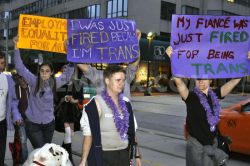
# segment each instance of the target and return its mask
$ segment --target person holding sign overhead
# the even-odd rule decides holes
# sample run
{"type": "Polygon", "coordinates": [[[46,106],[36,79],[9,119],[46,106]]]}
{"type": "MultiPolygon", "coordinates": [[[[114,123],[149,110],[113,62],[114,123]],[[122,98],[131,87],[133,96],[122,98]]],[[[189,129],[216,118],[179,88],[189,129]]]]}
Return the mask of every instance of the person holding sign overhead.
{"type": "Polygon", "coordinates": [[[24,65],[20,56],[19,48],[18,50],[17,45],[18,39],[16,36],[13,40],[15,46],[15,50],[14,63],[18,74],[22,76],[30,86],[30,94],[28,98],[29,104],[27,109],[25,113],[26,119],[24,120],[26,128],[27,135],[31,143],[34,148],[38,148],[42,147],[46,143],[51,143],[55,127],[54,116],[54,100],[56,97],[56,89],[60,87],[69,82],[74,71],[74,65],[70,64],[68,65],[67,69],[63,72],[61,76],[56,78],[54,76],[54,72],[52,64],[48,63],[44,63],[39,66],[39,70],[37,76],[31,73],[24,65]]]}
{"type": "MultiPolygon", "coordinates": [[[[103,76],[103,72],[102,70],[98,70],[95,68],[87,64],[78,64],[79,69],[83,72],[84,76],[86,77],[95,85],[97,93],[98,95],[104,89],[103,76]]],[[[124,95],[130,99],[131,99],[130,90],[130,84],[133,80],[137,71],[140,59],[139,55],[137,59],[137,60],[130,64],[128,66],[126,69],[126,78],[124,90],[124,95]]],[[[139,41],[141,37],[141,32],[138,28],[136,31],[136,32],[138,40],[139,41]]]]}
{"type": "MultiPolygon", "coordinates": [[[[179,93],[182,98],[182,100],[186,103],[187,111],[186,127],[189,134],[187,139],[186,154],[186,166],[212,166],[225,165],[227,160],[228,160],[228,156],[225,152],[218,148],[218,140],[217,142],[218,130],[217,126],[219,122],[220,107],[219,99],[223,99],[226,95],[230,93],[235,86],[240,82],[241,78],[232,79],[228,82],[222,86],[214,90],[210,86],[211,80],[207,79],[196,79],[195,84],[196,84],[195,88],[191,91],[188,89],[182,79],[177,77],[173,76],[173,79],[176,84],[179,93]]],[[[171,58],[173,51],[171,46],[166,49],[166,54],[171,58]]],[[[250,52],[248,52],[248,59],[250,59],[250,52]]]]}
{"type": "Polygon", "coordinates": [[[93,98],[84,108],[82,117],[80,122],[84,137],[83,139],[82,154],[82,158],[80,166],[85,166],[88,161],[88,166],[100,166],[104,165],[109,166],[130,166],[130,159],[133,159],[133,154],[136,159],[136,166],[141,166],[141,158],[139,150],[137,147],[137,141],[135,135],[135,130],[137,126],[134,121],[134,117],[131,104],[128,98],[124,96],[122,92],[125,84],[126,78],[126,72],[121,66],[115,65],[109,65],[104,71],[103,75],[105,87],[103,91],[98,95],[93,98]]]}

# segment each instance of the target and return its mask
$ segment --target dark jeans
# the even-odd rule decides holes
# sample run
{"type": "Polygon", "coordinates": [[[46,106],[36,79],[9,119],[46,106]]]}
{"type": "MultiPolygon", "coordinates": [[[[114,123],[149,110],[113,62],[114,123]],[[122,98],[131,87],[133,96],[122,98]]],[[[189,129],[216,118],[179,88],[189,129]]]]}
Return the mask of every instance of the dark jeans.
{"type": "Polygon", "coordinates": [[[5,153],[6,149],[7,132],[7,126],[6,119],[5,119],[1,121],[0,122],[0,166],[4,166],[5,153]]]}
{"type": "Polygon", "coordinates": [[[47,124],[37,124],[32,122],[27,119],[25,121],[26,128],[25,126],[27,136],[29,139],[34,149],[39,148],[40,148],[47,143],[51,143],[55,127],[55,122],[54,120],[51,122],[47,124]]]}
{"type": "Polygon", "coordinates": [[[22,154],[21,152],[22,156],[21,154],[21,159],[20,163],[22,164],[27,160],[28,156],[27,140],[27,138],[25,128],[25,124],[23,123],[17,126],[15,127],[17,127],[20,138],[21,144],[21,148],[22,154]]]}
{"type": "Polygon", "coordinates": [[[103,151],[103,158],[104,166],[128,166],[130,165],[129,152],[128,148],[127,148],[123,150],[107,151],[103,151]]]}

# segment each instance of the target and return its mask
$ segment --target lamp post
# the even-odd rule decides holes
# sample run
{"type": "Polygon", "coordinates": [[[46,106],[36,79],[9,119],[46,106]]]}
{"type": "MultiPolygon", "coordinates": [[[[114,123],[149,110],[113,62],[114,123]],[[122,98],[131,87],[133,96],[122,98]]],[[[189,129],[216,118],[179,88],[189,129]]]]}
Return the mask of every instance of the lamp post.
{"type": "MultiPolygon", "coordinates": [[[[149,96],[151,95],[151,91],[149,85],[150,69],[149,71],[150,65],[150,59],[148,59],[147,62],[147,76],[146,91],[144,93],[145,96],[149,96]]],[[[156,35],[155,33],[151,32],[150,31],[147,35],[148,43],[148,58],[150,57],[150,53],[151,43],[153,39],[156,35]]]]}
{"type": "Polygon", "coordinates": [[[6,49],[5,52],[6,50],[5,56],[6,64],[5,69],[7,72],[8,68],[8,60],[9,62],[8,57],[8,47],[9,33],[9,16],[6,16],[4,20],[5,24],[6,32],[6,42],[5,43],[6,47],[5,45],[6,49]]]}
{"type": "Polygon", "coordinates": [[[7,72],[8,68],[8,51],[9,53],[8,48],[9,33],[9,12],[5,12],[5,15],[2,19],[1,17],[1,22],[4,22],[5,26],[5,40],[6,38],[5,43],[5,62],[6,60],[5,64],[6,62],[5,69],[7,72]]]}

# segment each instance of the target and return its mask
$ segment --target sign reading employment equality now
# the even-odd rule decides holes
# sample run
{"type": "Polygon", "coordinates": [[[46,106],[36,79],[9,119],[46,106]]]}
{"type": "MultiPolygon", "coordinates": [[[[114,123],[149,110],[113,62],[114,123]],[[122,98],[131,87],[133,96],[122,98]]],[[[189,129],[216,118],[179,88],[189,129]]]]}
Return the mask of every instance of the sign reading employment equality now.
{"type": "Polygon", "coordinates": [[[174,51],[171,59],[173,74],[178,77],[201,78],[232,78],[250,75],[250,60],[247,59],[247,54],[250,49],[250,16],[218,16],[184,15],[173,15],[172,20],[171,45],[174,51]]]}
{"type": "Polygon", "coordinates": [[[24,48],[40,50],[55,52],[62,53],[66,53],[64,43],[67,38],[67,20],[65,19],[61,19],[49,17],[46,17],[30,15],[21,14],[19,20],[18,34],[19,36],[18,48],[24,48]]]}
{"type": "Polygon", "coordinates": [[[69,42],[67,50],[67,57],[68,61],[74,62],[91,63],[112,63],[131,62],[136,60],[139,55],[139,47],[137,38],[136,33],[136,26],[134,21],[127,20],[123,19],[80,19],[74,20],[68,19],[68,40],[69,42]]]}

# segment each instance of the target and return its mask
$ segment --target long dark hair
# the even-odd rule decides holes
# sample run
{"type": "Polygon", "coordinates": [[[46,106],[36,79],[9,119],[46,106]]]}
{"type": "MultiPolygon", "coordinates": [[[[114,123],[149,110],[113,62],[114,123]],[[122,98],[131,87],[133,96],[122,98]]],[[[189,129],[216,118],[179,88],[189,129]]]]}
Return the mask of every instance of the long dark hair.
{"type": "Polygon", "coordinates": [[[50,76],[49,81],[49,85],[52,90],[54,98],[54,101],[57,100],[56,87],[56,81],[54,73],[54,69],[52,64],[48,62],[45,62],[40,65],[39,64],[39,68],[37,76],[37,82],[34,93],[35,97],[38,93],[40,93],[39,95],[40,97],[43,96],[44,92],[44,83],[42,79],[41,80],[40,71],[42,66],[48,66],[53,74],[50,76]]]}

